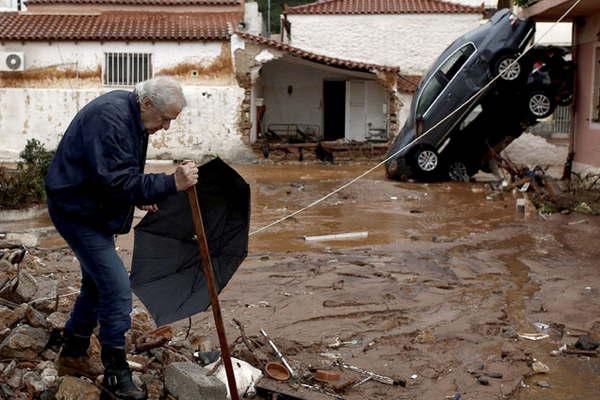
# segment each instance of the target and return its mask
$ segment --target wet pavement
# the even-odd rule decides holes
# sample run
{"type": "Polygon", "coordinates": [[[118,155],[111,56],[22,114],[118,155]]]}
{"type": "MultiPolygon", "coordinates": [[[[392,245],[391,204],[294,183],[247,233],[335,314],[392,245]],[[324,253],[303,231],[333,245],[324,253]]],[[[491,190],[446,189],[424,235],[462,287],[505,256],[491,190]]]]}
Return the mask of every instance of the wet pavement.
{"type": "MultiPolygon", "coordinates": [[[[302,364],[320,368],[330,366],[332,357],[341,356],[345,362],[384,374],[408,380],[406,389],[368,382],[345,393],[346,399],[446,399],[460,393],[463,399],[600,399],[600,359],[568,355],[550,356],[550,352],[565,343],[572,343],[584,332],[600,335],[600,277],[598,270],[600,219],[578,215],[554,215],[545,221],[534,214],[522,219],[515,213],[515,199],[508,193],[501,199],[488,202],[486,182],[470,183],[410,184],[387,181],[380,170],[328,199],[322,204],[251,238],[249,256],[220,297],[230,341],[239,334],[230,320],[237,318],[252,336],[263,327],[295,365],[302,364]],[[306,242],[302,237],[368,230],[369,237],[352,241],[306,242]],[[548,324],[550,337],[536,342],[508,337],[511,331],[534,334],[536,321],[548,324]],[[534,358],[551,367],[549,373],[533,375],[530,365],[534,358]],[[487,385],[480,384],[474,376],[488,373],[487,385]],[[536,383],[544,380],[552,386],[544,389],[536,383]],[[337,339],[348,344],[330,347],[337,339]]],[[[370,164],[333,165],[292,163],[235,166],[252,186],[252,231],[315,200],[368,168],[370,164]]],[[[78,267],[66,250],[43,253],[49,271],[61,277],[63,292],[77,286],[78,267]]],[[[214,335],[211,312],[205,312],[192,319],[195,333],[214,335]]],[[[125,261],[130,263],[132,240],[132,233],[117,240],[125,261]]],[[[313,393],[299,392],[303,398],[325,398],[313,393]]]]}

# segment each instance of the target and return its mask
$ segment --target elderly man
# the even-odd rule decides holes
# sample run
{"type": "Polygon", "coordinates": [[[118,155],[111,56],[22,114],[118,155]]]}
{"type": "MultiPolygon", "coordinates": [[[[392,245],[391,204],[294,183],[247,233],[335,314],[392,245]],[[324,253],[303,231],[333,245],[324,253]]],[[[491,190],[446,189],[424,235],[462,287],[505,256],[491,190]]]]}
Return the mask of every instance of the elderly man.
{"type": "Polygon", "coordinates": [[[101,358],[104,365],[104,389],[114,398],[133,400],[145,399],[147,395],[133,384],[125,350],[125,334],[131,327],[132,296],[128,274],[115,249],[114,235],[126,233],[130,230],[135,206],[150,212],[157,211],[156,202],[171,194],[185,190],[197,183],[197,167],[189,162],[178,166],[174,174],[143,174],[149,135],[162,129],[166,130],[187,104],[178,83],[164,76],[139,83],[133,92],[115,90],[98,97],[79,111],[67,129],[59,145],[46,179],[49,214],[56,228],[72,249],[80,263],[82,278],[81,290],[64,331],[65,341],[57,362],[59,373],[93,376],[102,372],[98,366],[94,366],[87,354],[92,332],[99,322],[99,339],[102,345],[101,358]]]}

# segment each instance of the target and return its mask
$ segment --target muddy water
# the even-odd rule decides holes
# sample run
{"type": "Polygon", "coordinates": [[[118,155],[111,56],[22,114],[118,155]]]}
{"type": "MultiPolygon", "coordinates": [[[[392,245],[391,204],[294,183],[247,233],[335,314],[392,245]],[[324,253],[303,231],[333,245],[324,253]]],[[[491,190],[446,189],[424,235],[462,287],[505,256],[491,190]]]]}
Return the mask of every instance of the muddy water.
{"type": "MultiPolygon", "coordinates": [[[[349,399],[443,399],[460,392],[463,399],[598,399],[600,360],[572,356],[550,357],[548,352],[576,339],[565,332],[577,329],[600,335],[600,277],[597,272],[599,220],[587,218],[585,223],[569,225],[581,216],[554,216],[548,221],[517,218],[511,194],[497,201],[487,201],[485,184],[411,184],[385,181],[382,171],[378,171],[314,208],[251,238],[249,256],[220,297],[225,321],[240,320],[252,336],[261,328],[267,330],[295,365],[326,367],[332,362],[319,354],[336,353],[352,364],[408,380],[407,388],[389,387],[371,381],[343,395],[349,399]],[[551,337],[538,343],[504,337],[501,332],[509,326],[520,332],[535,332],[534,322],[552,323],[551,337]],[[352,241],[305,242],[303,236],[349,232],[369,231],[368,238],[352,241]],[[502,373],[502,379],[490,379],[487,387],[478,383],[469,371],[484,366],[484,371],[502,373]],[[529,376],[532,357],[544,361],[552,370],[544,376],[529,376]],[[354,342],[334,349],[328,346],[337,339],[354,342]],[[535,384],[543,378],[553,386],[544,390],[535,384]]],[[[313,201],[367,169],[369,164],[331,165],[290,163],[277,165],[249,165],[235,166],[252,187],[252,231],[313,201]]],[[[62,287],[78,285],[77,265],[70,258],[48,257],[47,266],[61,272],[62,287]]],[[[193,318],[195,333],[215,336],[211,314],[206,312],[193,318]]],[[[131,258],[132,234],[118,238],[121,252],[127,264],[131,258]]],[[[238,332],[228,323],[228,335],[232,341],[238,332]]],[[[323,398],[304,392],[299,397],[323,398]]],[[[172,166],[151,169],[172,170],[172,166]]]]}

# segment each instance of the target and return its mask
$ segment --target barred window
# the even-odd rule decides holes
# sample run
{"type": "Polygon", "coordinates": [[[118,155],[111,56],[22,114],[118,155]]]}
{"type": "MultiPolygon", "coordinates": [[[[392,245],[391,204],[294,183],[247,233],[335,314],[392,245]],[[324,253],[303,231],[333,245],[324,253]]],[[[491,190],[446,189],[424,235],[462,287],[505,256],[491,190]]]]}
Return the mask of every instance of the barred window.
{"type": "Polygon", "coordinates": [[[105,54],[103,80],[104,85],[125,86],[130,86],[142,81],[152,78],[152,54],[148,53],[122,53],[110,52],[105,54]]]}

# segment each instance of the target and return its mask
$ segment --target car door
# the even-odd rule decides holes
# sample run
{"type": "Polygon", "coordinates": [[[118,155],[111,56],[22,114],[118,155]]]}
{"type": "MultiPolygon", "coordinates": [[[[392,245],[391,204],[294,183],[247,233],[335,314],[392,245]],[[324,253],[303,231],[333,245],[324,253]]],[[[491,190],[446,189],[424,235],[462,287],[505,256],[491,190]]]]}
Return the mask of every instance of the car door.
{"type": "Polygon", "coordinates": [[[468,112],[469,108],[465,107],[455,112],[463,103],[471,98],[479,89],[481,85],[470,79],[474,72],[482,72],[478,66],[477,50],[473,43],[466,43],[451,54],[444,60],[426,84],[421,92],[417,109],[417,118],[422,115],[424,131],[432,130],[429,134],[428,142],[436,147],[445,136],[460,120],[468,112]]]}

